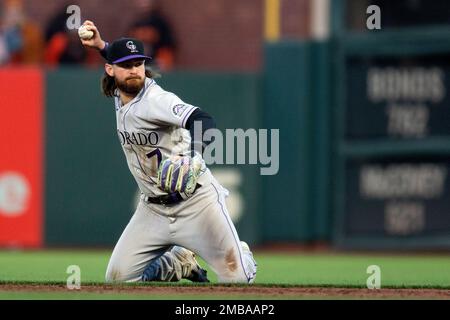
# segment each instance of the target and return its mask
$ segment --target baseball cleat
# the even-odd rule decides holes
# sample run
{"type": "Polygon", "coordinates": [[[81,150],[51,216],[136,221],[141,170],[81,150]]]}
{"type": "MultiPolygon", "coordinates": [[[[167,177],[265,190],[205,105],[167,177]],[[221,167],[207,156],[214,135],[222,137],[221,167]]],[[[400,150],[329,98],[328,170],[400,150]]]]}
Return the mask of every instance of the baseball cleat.
{"type": "Polygon", "coordinates": [[[179,246],[175,246],[172,250],[172,252],[179,260],[182,264],[182,278],[187,279],[193,282],[210,282],[207,277],[207,271],[201,268],[201,267],[198,263],[195,258],[195,254],[191,251],[179,246]]]}

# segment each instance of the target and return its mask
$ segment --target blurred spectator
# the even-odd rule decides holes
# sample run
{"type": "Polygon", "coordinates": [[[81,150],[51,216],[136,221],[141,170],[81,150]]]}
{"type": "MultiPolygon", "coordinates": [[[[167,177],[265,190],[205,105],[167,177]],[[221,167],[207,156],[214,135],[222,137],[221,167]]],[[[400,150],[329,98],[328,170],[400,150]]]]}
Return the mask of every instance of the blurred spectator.
{"type": "Polygon", "coordinates": [[[0,27],[0,64],[12,63],[15,64],[36,64],[42,62],[43,50],[43,41],[41,32],[37,25],[32,22],[28,19],[24,10],[22,0],[6,0],[3,3],[0,27]]]}
{"type": "Polygon", "coordinates": [[[133,0],[136,6],[141,14],[137,21],[132,26],[129,30],[128,34],[133,37],[143,41],[146,53],[150,55],[153,59],[153,62],[160,70],[165,71],[172,69],[175,63],[175,58],[176,48],[174,39],[170,25],[162,13],[158,0],[133,0]]]}
{"type": "Polygon", "coordinates": [[[86,59],[86,50],[81,46],[77,32],[77,30],[71,30],[67,29],[66,22],[69,16],[65,11],[69,4],[66,4],[59,9],[54,17],[50,20],[45,33],[46,46],[45,53],[45,62],[50,66],[56,66],[60,64],[75,64],[84,63],[86,59]]]}

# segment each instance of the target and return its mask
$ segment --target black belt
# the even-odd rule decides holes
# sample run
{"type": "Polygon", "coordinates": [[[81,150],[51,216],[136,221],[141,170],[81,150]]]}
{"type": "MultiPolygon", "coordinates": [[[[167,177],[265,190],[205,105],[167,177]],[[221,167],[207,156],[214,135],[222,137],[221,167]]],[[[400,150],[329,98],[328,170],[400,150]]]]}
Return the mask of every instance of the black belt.
{"type": "Polygon", "coordinates": [[[143,199],[147,202],[153,203],[156,204],[161,204],[165,205],[178,203],[183,200],[182,196],[177,192],[176,193],[172,193],[170,194],[157,197],[146,197],[143,199]]]}
{"type": "MultiPolygon", "coordinates": [[[[184,200],[180,193],[176,192],[175,193],[171,193],[169,194],[156,197],[144,197],[144,201],[156,204],[160,204],[164,205],[175,204],[180,202],[184,200]]],[[[201,187],[198,183],[194,192],[201,187]]]]}

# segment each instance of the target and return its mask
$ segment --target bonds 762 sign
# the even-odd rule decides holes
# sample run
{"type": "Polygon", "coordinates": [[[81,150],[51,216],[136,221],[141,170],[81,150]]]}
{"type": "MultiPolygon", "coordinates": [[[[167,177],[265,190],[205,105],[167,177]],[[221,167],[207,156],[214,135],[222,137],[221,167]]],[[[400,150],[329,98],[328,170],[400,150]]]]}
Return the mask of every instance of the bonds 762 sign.
{"type": "Polygon", "coordinates": [[[401,139],[419,139],[434,136],[450,136],[450,127],[449,123],[450,115],[450,54],[434,54],[433,55],[400,57],[391,56],[375,57],[348,57],[346,63],[347,68],[346,117],[346,139],[369,139],[378,138],[401,139]]]}

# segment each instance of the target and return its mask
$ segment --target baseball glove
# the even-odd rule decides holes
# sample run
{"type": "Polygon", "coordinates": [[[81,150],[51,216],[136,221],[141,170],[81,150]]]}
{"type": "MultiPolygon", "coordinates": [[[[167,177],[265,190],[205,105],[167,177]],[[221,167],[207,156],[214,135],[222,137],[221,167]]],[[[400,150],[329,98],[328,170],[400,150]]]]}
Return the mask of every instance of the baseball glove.
{"type": "Polygon", "coordinates": [[[188,196],[193,195],[201,169],[202,162],[200,156],[197,155],[193,157],[186,155],[184,156],[174,156],[166,159],[159,165],[157,180],[157,186],[162,190],[168,193],[173,193],[175,192],[184,193],[188,196]]]}

